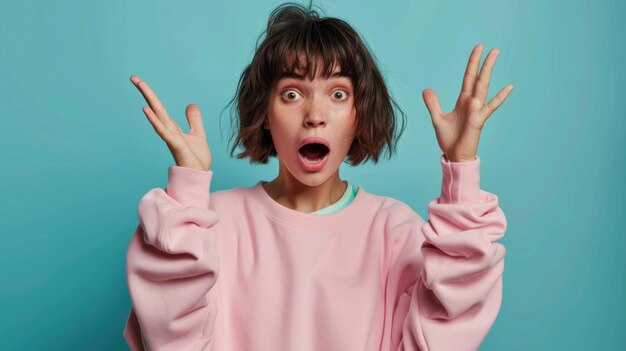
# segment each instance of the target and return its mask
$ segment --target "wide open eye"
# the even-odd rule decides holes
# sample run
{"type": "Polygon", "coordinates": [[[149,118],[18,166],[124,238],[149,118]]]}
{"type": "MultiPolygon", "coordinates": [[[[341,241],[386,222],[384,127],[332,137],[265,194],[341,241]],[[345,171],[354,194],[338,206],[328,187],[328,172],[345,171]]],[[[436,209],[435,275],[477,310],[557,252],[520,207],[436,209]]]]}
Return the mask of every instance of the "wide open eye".
{"type": "Polygon", "coordinates": [[[282,95],[283,99],[288,100],[295,100],[300,95],[294,90],[285,90],[282,95]]]}
{"type": "Polygon", "coordinates": [[[342,90],[336,90],[338,91],[333,92],[333,97],[339,100],[345,100],[348,98],[348,94],[346,91],[342,90]]]}

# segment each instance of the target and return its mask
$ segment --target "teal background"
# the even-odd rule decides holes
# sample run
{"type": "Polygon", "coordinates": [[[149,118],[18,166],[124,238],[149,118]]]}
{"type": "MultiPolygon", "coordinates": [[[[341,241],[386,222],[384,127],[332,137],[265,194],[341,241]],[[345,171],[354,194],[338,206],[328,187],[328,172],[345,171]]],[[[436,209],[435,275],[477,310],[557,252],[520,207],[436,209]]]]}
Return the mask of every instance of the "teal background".
{"type": "MultiPolygon", "coordinates": [[[[150,188],[166,186],[168,166],[175,164],[168,150],[140,109],[146,104],[128,78],[135,73],[152,85],[184,132],[189,130],[183,111],[189,102],[200,105],[214,158],[212,190],[254,185],[259,179],[272,180],[277,172],[277,162],[259,167],[228,157],[229,115],[220,113],[234,93],[240,73],[252,57],[255,42],[277,1],[208,2],[204,1],[3,1],[0,5],[0,141],[2,155],[0,187],[2,242],[0,246],[0,350],[126,350],[122,333],[131,304],[125,280],[125,250],[138,223],[137,202],[150,188]]],[[[344,164],[340,175],[372,193],[394,197],[407,203],[426,219],[428,202],[439,195],[441,181],[440,152],[421,91],[427,87],[437,91],[444,111],[452,111],[472,46],[484,43],[483,59],[492,47],[501,51],[493,72],[489,99],[508,83],[515,85],[511,95],[486,123],[479,145],[482,189],[497,194],[508,221],[507,235],[500,241],[507,247],[503,303],[498,317],[480,350],[626,350],[624,176],[624,103],[625,3],[604,1],[396,1],[392,3],[369,1],[315,1],[328,15],[345,19],[360,32],[378,59],[392,93],[409,117],[395,159],[351,168],[344,164]]]]}

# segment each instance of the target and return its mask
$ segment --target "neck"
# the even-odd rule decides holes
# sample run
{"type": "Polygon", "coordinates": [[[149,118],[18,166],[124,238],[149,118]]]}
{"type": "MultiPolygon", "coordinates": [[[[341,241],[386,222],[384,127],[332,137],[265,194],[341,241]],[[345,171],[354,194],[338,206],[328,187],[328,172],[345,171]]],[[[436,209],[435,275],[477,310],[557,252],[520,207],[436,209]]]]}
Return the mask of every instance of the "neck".
{"type": "Polygon", "coordinates": [[[330,177],[321,184],[314,186],[310,186],[302,183],[280,164],[279,174],[273,181],[261,184],[270,197],[280,204],[286,207],[300,212],[311,213],[331,205],[339,200],[347,188],[347,183],[342,181],[339,176],[339,169],[330,177]]]}

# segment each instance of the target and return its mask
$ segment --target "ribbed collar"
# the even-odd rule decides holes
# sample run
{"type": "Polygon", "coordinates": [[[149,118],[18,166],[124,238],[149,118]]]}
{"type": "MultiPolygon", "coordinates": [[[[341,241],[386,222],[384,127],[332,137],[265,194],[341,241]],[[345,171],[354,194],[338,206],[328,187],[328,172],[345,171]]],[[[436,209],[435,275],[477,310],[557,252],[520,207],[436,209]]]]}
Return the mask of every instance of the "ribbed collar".
{"type": "Polygon", "coordinates": [[[375,196],[366,192],[363,187],[359,187],[354,199],[348,206],[337,212],[324,215],[319,215],[300,212],[281,205],[272,198],[266,192],[262,186],[262,181],[258,181],[254,186],[248,189],[252,192],[255,202],[263,212],[274,219],[290,226],[311,231],[341,231],[346,225],[352,225],[375,209],[377,202],[375,196]]]}

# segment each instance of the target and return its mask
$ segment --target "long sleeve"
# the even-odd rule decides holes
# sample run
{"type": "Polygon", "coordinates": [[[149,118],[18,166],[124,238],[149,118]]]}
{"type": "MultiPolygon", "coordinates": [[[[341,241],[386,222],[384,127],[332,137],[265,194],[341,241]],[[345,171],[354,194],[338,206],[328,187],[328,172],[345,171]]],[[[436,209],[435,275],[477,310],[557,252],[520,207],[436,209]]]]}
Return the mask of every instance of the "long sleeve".
{"type": "Polygon", "coordinates": [[[399,267],[408,267],[422,261],[421,272],[413,284],[397,291],[394,324],[402,324],[402,333],[392,339],[391,349],[408,351],[477,350],[495,321],[501,305],[505,247],[495,241],[503,237],[507,224],[505,216],[498,204],[498,196],[480,189],[479,174],[480,158],[470,162],[453,163],[448,161],[442,156],[440,160],[443,172],[442,188],[440,197],[431,201],[428,206],[429,219],[420,226],[423,239],[420,253],[410,249],[412,245],[420,245],[415,235],[407,239],[405,252],[412,253],[398,258],[395,265],[399,267]]]}
{"type": "Polygon", "coordinates": [[[168,184],[166,189],[153,188],[141,198],[138,207],[139,224],[128,246],[126,259],[127,279],[132,305],[123,335],[132,350],[211,350],[212,332],[218,308],[211,290],[218,277],[218,259],[214,226],[218,221],[218,215],[209,209],[209,191],[212,172],[171,165],[168,170],[168,184]]]}

